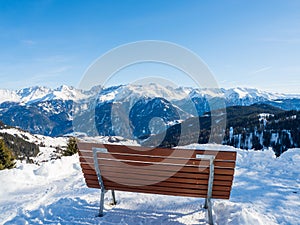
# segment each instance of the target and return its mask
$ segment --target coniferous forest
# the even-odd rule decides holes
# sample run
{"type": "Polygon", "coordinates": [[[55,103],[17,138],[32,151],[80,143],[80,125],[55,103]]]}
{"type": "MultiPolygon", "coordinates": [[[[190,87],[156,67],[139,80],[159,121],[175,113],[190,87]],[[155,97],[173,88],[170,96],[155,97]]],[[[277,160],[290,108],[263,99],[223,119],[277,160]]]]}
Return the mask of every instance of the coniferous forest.
{"type": "MultiPolygon", "coordinates": [[[[289,148],[300,147],[300,111],[290,110],[292,111],[285,111],[275,107],[267,105],[254,105],[250,106],[233,106],[226,109],[227,112],[225,133],[221,144],[228,145],[247,150],[251,149],[260,150],[272,147],[277,157],[280,155],[289,148]]],[[[209,142],[211,133],[211,113],[207,113],[200,117],[190,118],[180,124],[177,124],[168,128],[166,132],[166,135],[160,145],[162,147],[171,147],[176,146],[179,144],[192,144],[196,138],[201,145],[209,142]],[[187,136],[183,136],[181,133],[181,127],[193,127],[192,125],[197,123],[199,119],[200,131],[191,129],[187,136]]],[[[151,137],[147,140],[142,140],[141,144],[148,145],[157,145],[163,134],[159,134],[151,137]]]]}

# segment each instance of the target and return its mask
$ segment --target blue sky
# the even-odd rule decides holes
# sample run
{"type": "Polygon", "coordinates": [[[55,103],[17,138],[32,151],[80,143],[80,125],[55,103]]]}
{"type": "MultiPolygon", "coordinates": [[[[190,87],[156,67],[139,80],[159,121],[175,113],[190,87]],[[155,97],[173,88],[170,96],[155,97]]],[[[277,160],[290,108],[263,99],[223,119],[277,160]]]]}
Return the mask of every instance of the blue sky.
{"type": "MultiPolygon", "coordinates": [[[[56,87],[62,84],[77,86],[87,68],[95,59],[111,49],[126,43],[143,40],[162,40],[176,43],[189,49],[199,55],[212,71],[219,85],[226,88],[239,86],[246,87],[252,87],[275,92],[300,93],[300,1],[282,0],[244,0],[210,1],[206,0],[198,1],[186,0],[146,1],[130,0],[83,1],[21,0],[17,1],[0,0],[0,88],[16,89],[29,86],[40,85],[56,87]]],[[[194,85],[187,80],[179,78],[174,80],[170,72],[166,72],[166,77],[172,78],[175,83],[186,86],[194,85]]],[[[134,77],[121,76],[113,82],[118,83],[130,82],[134,77]]]]}

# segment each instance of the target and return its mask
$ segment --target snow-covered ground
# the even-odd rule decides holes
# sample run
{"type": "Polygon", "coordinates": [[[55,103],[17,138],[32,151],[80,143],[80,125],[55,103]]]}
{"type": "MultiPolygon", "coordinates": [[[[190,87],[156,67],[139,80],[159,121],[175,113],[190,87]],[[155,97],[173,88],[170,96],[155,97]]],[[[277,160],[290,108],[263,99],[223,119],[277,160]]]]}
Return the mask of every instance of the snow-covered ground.
{"type": "Polygon", "coordinates": [[[61,152],[56,150],[58,149],[57,148],[61,149],[66,148],[68,139],[67,137],[52,137],[41,135],[36,134],[32,134],[26,131],[20,130],[22,129],[12,128],[3,128],[5,129],[0,129],[0,133],[5,133],[22,138],[26,141],[38,145],[40,151],[36,157],[31,157],[34,163],[38,164],[42,162],[48,161],[52,159],[60,158],[61,156],[61,152]]]}
{"type": "MultiPolygon", "coordinates": [[[[204,199],[143,194],[120,192],[116,192],[118,204],[114,206],[109,206],[110,192],[106,195],[105,216],[101,218],[96,216],[99,208],[99,190],[87,188],[84,182],[77,155],[43,163],[39,165],[27,164],[19,164],[16,169],[0,171],[0,224],[83,224],[87,225],[92,224],[110,225],[115,224],[127,224],[132,225],[141,224],[145,225],[152,224],[207,224],[206,212],[203,208],[204,199]]],[[[237,149],[238,155],[236,172],[230,200],[213,200],[213,215],[215,223],[219,225],[226,224],[253,224],[257,225],[282,224],[300,224],[300,149],[291,149],[283,154],[280,158],[275,158],[272,150],[262,151],[243,151],[237,149]]],[[[192,147],[203,148],[234,149],[230,147],[215,145],[193,145],[192,147]]]]}

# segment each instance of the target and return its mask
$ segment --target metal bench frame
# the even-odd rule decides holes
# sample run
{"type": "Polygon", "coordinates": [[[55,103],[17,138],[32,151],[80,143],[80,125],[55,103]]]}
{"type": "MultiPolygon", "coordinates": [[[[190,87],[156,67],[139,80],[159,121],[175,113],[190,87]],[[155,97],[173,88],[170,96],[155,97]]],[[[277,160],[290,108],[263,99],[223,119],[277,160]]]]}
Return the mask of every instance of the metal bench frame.
{"type": "MultiPolygon", "coordinates": [[[[214,165],[215,155],[207,155],[197,154],[195,159],[203,160],[207,160],[210,162],[209,167],[209,174],[208,185],[207,196],[205,200],[204,208],[208,210],[208,220],[210,225],[213,225],[212,206],[211,200],[212,196],[212,192],[214,177],[214,165]]],[[[107,191],[104,185],[98,161],[97,153],[108,153],[108,150],[105,148],[96,148],[92,147],[93,153],[93,159],[95,167],[96,175],[97,173],[98,181],[101,189],[100,200],[100,204],[99,215],[101,218],[104,214],[103,215],[104,205],[104,198],[105,194],[107,191]]],[[[112,196],[112,205],[116,205],[116,201],[115,194],[114,190],[111,190],[112,196]]]]}

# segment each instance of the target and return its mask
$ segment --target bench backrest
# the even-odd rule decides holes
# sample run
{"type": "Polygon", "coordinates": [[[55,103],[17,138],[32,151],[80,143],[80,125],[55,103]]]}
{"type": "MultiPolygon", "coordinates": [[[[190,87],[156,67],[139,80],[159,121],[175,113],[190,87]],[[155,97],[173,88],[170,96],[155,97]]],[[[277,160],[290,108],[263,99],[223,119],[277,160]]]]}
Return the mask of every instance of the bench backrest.
{"type": "Polygon", "coordinates": [[[78,142],[80,161],[85,180],[88,187],[95,188],[100,188],[99,182],[95,168],[94,161],[93,149],[104,149],[107,153],[98,152],[96,155],[98,165],[100,169],[103,182],[106,190],[115,190],[146,193],[150,193],[171,195],[207,198],[209,174],[209,160],[203,160],[199,159],[199,155],[215,155],[214,166],[214,175],[212,193],[212,198],[229,199],[233,179],[236,157],[236,152],[232,151],[191,150],[189,149],[174,149],[158,148],[150,149],[142,147],[78,142]]]}

